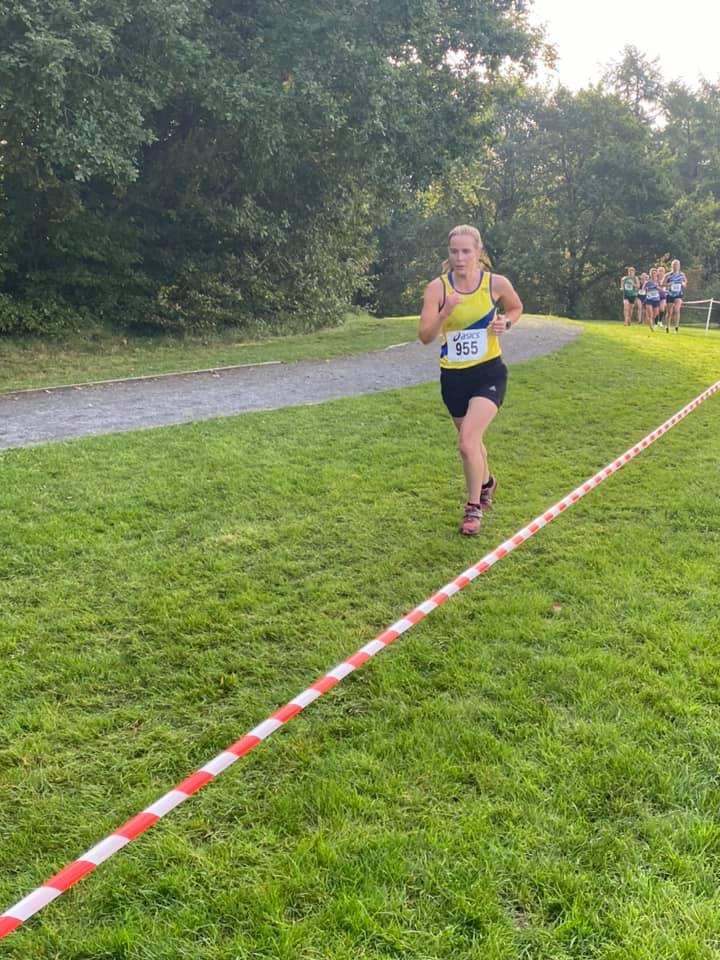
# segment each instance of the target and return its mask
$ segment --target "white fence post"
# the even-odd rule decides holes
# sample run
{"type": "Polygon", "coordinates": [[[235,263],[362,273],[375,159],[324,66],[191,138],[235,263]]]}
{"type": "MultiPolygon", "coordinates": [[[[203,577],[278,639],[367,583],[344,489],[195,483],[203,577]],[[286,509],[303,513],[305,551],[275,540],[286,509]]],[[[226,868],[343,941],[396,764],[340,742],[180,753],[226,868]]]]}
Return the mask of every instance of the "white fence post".
{"type": "Polygon", "coordinates": [[[708,311],[706,319],[706,323],[705,332],[708,333],[710,324],[711,314],[713,305],[716,301],[711,298],[709,304],[708,311]]]}

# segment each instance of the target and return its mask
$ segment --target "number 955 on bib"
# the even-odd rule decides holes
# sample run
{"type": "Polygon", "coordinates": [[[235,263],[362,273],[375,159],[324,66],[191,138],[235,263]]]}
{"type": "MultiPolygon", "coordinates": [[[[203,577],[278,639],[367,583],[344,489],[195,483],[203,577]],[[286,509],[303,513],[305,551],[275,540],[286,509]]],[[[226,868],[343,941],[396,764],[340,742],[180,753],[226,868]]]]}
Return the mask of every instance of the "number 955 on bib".
{"type": "Polygon", "coordinates": [[[471,329],[454,332],[448,337],[447,345],[448,349],[448,359],[450,363],[464,363],[469,360],[482,358],[487,351],[487,329],[471,329]]]}

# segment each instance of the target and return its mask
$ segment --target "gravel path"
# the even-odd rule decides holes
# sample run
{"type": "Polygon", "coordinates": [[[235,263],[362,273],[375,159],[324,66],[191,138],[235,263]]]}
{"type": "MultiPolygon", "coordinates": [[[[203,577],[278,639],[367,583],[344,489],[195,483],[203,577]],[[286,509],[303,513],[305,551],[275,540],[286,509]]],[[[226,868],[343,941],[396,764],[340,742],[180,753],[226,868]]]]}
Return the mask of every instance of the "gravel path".
{"type": "MultiPolygon", "coordinates": [[[[346,396],[376,392],[438,379],[437,343],[429,348],[413,341],[371,353],[320,361],[302,361],[227,368],[194,373],[4,394],[0,395],[0,449],[16,448],[96,434],[125,431],[213,418],[246,412],[322,402],[346,396]]],[[[526,319],[503,340],[504,359],[510,364],[557,350],[581,334],[581,326],[553,321],[526,319]]]]}

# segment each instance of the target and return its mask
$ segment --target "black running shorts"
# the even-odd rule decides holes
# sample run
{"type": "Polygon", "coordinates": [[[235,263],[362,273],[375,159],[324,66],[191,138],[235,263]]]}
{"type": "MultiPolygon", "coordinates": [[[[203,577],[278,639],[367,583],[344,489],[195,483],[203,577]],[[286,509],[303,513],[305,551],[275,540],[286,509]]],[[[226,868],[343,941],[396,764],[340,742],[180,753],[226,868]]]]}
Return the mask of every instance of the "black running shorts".
{"type": "Polygon", "coordinates": [[[499,356],[489,361],[470,367],[457,370],[442,368],[440,381],[442,398],[452,417],[460,418],[466,415],[470,400],[474,397],[483,397],[492,401],[498,408],[502,405],[505,393],[508,373],[507,368],[499,356]]]}

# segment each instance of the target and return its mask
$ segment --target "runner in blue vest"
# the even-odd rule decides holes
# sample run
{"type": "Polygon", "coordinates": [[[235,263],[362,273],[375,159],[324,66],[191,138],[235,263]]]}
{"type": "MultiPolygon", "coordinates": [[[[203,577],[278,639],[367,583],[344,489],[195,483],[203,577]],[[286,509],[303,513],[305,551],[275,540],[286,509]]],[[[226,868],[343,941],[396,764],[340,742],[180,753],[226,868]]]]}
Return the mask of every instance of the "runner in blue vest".
{"type": "Polygon", "coordinates": [[[664,284],[664,279],[666,271],[664,266],[658,266],[657,271],[657,281],[659,285],[660,293],[660,302],[658,314],[655,321],[656,325],[660,325],[665,320],[666,302],[666,288],[664,284]]]}
{"type": "Polygon", "coordinates": [[[670,326],[674,326],[675,332],[679,333],[680,313],[687,282],[686,275],[680,270],[680,261],[676,259],[672,261],[671,270],[665,275],[664,279],[667,295],[667,301],[665,329],[669,334],[670,326]]]}
{"type": "Polygon", "coordinates": [[[649,273],[643,272],[640,276],[640,286],[638,294],[639,307],[638,310],[638,322],[642,323],[644,321],[645,313],[646,296],[645,289],[645,284],[649,277],[649,273]]]}
{"type": "Polygon", "coordinates": [[[645,302],[644,318],[646,323],[652,332],[654,332],[655,319],[659,311],[660,303],[660,287],[657,281],[657,269],[651,269],[649,277],[644,284],[645,302]]]}

